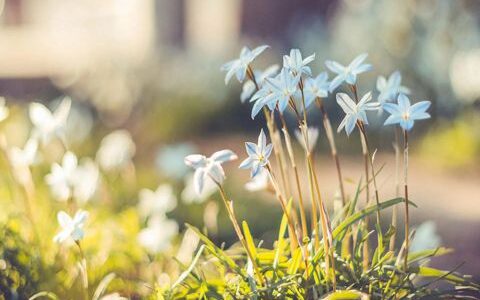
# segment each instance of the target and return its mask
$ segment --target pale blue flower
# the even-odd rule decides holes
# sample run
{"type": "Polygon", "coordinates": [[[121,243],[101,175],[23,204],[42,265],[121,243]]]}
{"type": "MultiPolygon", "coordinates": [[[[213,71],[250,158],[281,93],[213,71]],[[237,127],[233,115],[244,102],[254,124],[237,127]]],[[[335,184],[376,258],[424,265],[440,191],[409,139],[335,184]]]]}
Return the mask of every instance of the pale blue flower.
{"type": "Polygon", "coordinates": [[[212,179],[215,183],[221,185],[225,178],[225,174],[221,164],[225,162],[237,159],[237,155],[230,150],[222,150],[214,153],[208,158],[204,155],[196,154],[186,156],[184,160],[186,165],[191,167],[195,169],[194,178],[194,188],[197,194],[201,195],[204,185],[204,183],[208,177],[212,179]]]}
{"type": "Polygon", "coordinates": [[[329,88],[328,75],[326,72],[322,72],[315,78],[310,78],[306,79],[304,89],[305,102],[305,106],[308,107],[314,102],[316,98],[324,98],[328,96],[329,88]]]}
{"type": "Polygon", "coordinates": [[[398,97],[398,104],[390,103],[385,103],[383,107],[390,115],[385,121],[384,125],[399,124],[401,128],[407,131],[411,130],[416,120],[421,120],[430,118],[430,114],[425,111],[430,107],[431,103],[430,101],[422,101],[411,105],[408,97],[401,93],[398,97]]]}
{"type": "Polygon", "coordinates": [[[303,59],[301,53],[299,49],[291,49],[290,55],[283,55],[283,67],[289,71],[294,75],[300,75],[304,74],[310,76],[311,76],[311,69],[307,65],[315,59],[315,53],[303,59]]]}
{"type": "Polygon", "coordinates": [[[273,101],[277,105],[280,112],[284,112],[284,111],[288,105],[290,100],[299,94],[298,85],[301,76],[294,76],[284,68],[278,76],[274,78],[267,78],[266,80],[271,89],[273,94],[270,98],[270,102],[273,101]]]}
{"type": "Polygon", "coordinates": [[[275,110],[276,106],[275,96],[273,88],[267,81],[265,81],[264,85],[251,97],[250,102],[254,102],[254,104],[252,108],[251,117],[253,120],[255,117],[266,104],[271,111],[275,110]]]}
{"type": "Polygon", "coordinates": [[[82,210],[78,210],[75,214],[73,218],[64,211],[60,211],[57,215],[57,219],[60,226],[62,230],[54,236],[53,241],[57,243],[62,243],[71,237],[75,241],[81,240],[84,236],[84,227],[87,220],[89,216],[89,212],[82,210]]]}
{"type": "Polygon", "coordinates": [[[337,102],[342,108],[346,115],[339,126],[337,131],[340,132],[344,127],[348,136],[352,132],[358,120],[368,125],[366,111],[379,109],[377,108],[379,107],[378,103],[369,103],[372,99],[371,92],[367,92],[361,99],[357,104],[350,97],[350,96],[344,93],[338,93],[336,96],[337,102]]]}
{"type": "Polygon", "coordinates": [[[389,76],[388,81],[385,77],[381,76],[378,77],[376,86],[378,91],[379,91],[378,102],[383,105],[385,103],[389,101],[394,101],[399,93],[405,94],[409,94],[410,90],[406,87],[401,85],[401,75],[399,71],[395,71],[389,76]]]}
{"type": "Polygon", "coordinates": [[[239,58],[226,63],[220,69],[227,72],[225,78],[225,84],[228,84],[231,78],[235,75],[239,82],[243,82],[245,78],[248,66],[252,63],[255,58],[259,55],[266,49],[270,46],[264,45],[251,50],[247,47],[243,47],[240,53],[240,57],[239,58]]]}
{"type": "Polygon", "coordinates": [[[372,66],[369,64],[364,64],[365,59],[367,58],[368,54],[364,53],[356,57],[348,66],[344,66],[337,62],[333,61],[326,61],[325,64],[331,71],[338,75],[331,81],[329,88],[330,92],[334,90],[344,82],[345,82],[351,85],[355,84],[357,79],[357,75],[368,71],[372,70],[372,66]]]}
{"type": "Polygon", "coordinates": [[[244,169],[251,169],[251,176],[252,178],[256,176],[262,168],[268,164],[268,159],[271,154],[273,146],[271,143],[267,145],[266,141],[266,137],[263,128],[259,135],[257,144],[249,142],[245,143],[246,147],[246,151],[249,156],[240,164],[239,168],[244,169]]]}
{"type": "MultiPolygon", "coordinates": [[[[278,73],[279,66],[275,64],[265,69],[263,72],[255,70],[254,75],[256,82],[260,89],[264,86],[265,78],[274,76],[278,73]]],[[[244,84],[242,90],[240,98],[242,103],[243,103],[248,99],[256,92],[256,88],[255,83],[251,80],[247,80],[244,84]]]]}
{"type": "Polygon", "coordinates": [[[436,224],[432,221],[428,221],[421,224],[416,230],[414,237],[410,246],[410,251],[413,252],[428,250],[437,249],[441,244],[441,237],[437,233],[437,228],[436,224]]]}

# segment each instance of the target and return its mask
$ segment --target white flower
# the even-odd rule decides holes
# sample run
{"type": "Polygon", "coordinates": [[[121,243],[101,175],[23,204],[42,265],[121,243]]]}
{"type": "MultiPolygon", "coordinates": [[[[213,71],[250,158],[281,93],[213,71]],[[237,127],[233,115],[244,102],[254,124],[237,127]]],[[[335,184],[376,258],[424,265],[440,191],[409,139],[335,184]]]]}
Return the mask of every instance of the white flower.
{"type": "Polygon", "coordinates": [[[57,163],[53,163],[51,167],[51,172],[46,175],[45,179],[51,190],[53,195],[58,199],[56,200],[64,201],[68,200],[72,195],[72,188],[74,183],[74,179],[75,173],[78,163],[77,158],[74,153],[70,152],[66,152],[63,157],[61,165],[57,163]]]}
{"type": "Polygon", "coordinates": [[[315,127],[310,126],[307,131],[307,135],[309,147],[309,149],[306,149],[305,142],[305,140],[300,130],[295,130],[295,136],[302,147],[310,152],[312,152],[318,140],[319,134],[319,129],[315,127]]]}
{"type": "Polygon", "coordinates": [[[302,55],[299,49],[291,49],[290,55],[283,55],[283,67],[295,75],[300,75],[304,74],[311,77],[311,69],[307,65],[315,59],[315,53],[311,55],[304,59],[303,60],[302,55]]]}
{"type": "MultiPolygon", "coordinates": [[[[269,108],[275,108],[278,104],[278,109],[281,113],[285,110],[288,105],[290,100],[299,94],[298,85],[301,76],[294,76],[288,71],[284,68],[275,78],[266,78],[266,81],[269,87],[272,92],[268,97],[265,97],[264,104],[265,105],[270,103],[269,108]]],[[[251,115],[254,115],[253,111],[251,115]]],[[[261,99],[256,102],[260,101],[262,101],[261,99]]]]}
{"type": "Polygon", "coordinates": [[[84,159],[80,165],[78,165],[78,160],[74,153],[70,152],[66,152],[62,160],[62,164],[54,163],[52,164],[51,171],[45,178],[55,198],[60,201],[65,201],[72,197],[77,201],[81,203],[87,202],[95,193],[98,187],[99,173],[97,166],[91,159],[84,159]]]}
{"type": "Polygon", "coordinates": [[[262,128],[259,135],[257,144],[249,142],[245,142],[246,151],[249,156],[240,164],[239,168],[244,169],[251,169],[251,178],[255,177],[262,168],[268,164],[268,159],[271,154],[273,148],[273,144],[266,144],[266,136],[262,128]]]}
{"type": "Polygon", "coordinates": [[[16,180],[20,183],[25,184],[31,177],[30,166],[34,164],[36,160],[38,147],[38,140],[30,138],[26,143],[23,149],[17,147],[13,147],[7,150],[8,158],[13,169],[16,180]]]}
{"type": "Polygon", "coordinates": [[[396,99],[399,93],[406,94],[410,93],[409,89],[401,85],[401,75],[399,71],[395,71],[389,76],[388,81],[385,77],[381,76],[378,77],[376,85],[377,89],[380,93],[378,97],[378,102],[383,105],[386,101],[392,101],[396,99]]]}
{"type": "Polygon", "coordinates": [[[147,227],[141,230],[138,235],[138,241],[142,247],[143,247],[148,251],[153,254],[155,254],[167,249],[171,244],[171,240],[177,235],[178,231],[178,224],[172,220],[166,219],[162,216],[156,216],[149,219],[147,227]]]}
{"type": "Polygon", "coordinates": [[[100,173],[97,165],[92,159],[88,158],[84,158],[75,170],[72,180],[73,190],[73,196],[75,200],[81,203],[84,203],[90,200],[95,194],[97,190],[100,178],[100,173]]]}
{"type": "Polygon", "coordinates": [[[65,212],[61,210],[57,215],[57,219],[60,226],[62,230],[53,238],[53,242],[62,243],[71,237],[75,241],[81,240],[84,236],[84,230],[83,230],[85,223],[89,217],[89,213],[83,210],[78,210],[72,220],[72,218],[65,212]]]}
{"type": "Polygon", "coordinates": [[[385,121],[384,125],[399,124],[401,128],[407,131],[411,130],[414,125],[414,121],[419,120],[429,119],[431,115],[425,111],[430,107],[431,103],[430,101],[422,101],[411,105],[409,100],[407,96],[400,94],[398,97],[398,104],[390,103],[385,103],[384,108],[390,115],[385,121]]]}
{"type": "Polygon", "coordinates": [[[164,215],[171,211],[175,208],[177,204],[177,200],[175,195],[171,186],[167,184],[162,184],[164,185],[159,185],[157,189],[153,191],[149,189],[144,189],[140,190],[139,195],[140,201],[138,205],[138,209],[141,216],[145,218],[154,215],[164,215]]]}
{"type": "Polygon", "coordinates": [[[338,86],[344,82],[346,82],[351,85],[355,84],[357,79],[357,75],[368,71],[372,70],[372,66],[369,64],[363,64],[363,61],[367,58],[368,54],[365,53],[358,56],[346,67],[337,62],[333,61],[326,61],[325,64],[331,71],[338,75],[331,81],[329,89],[331,93],[331,91],[335,90],[338,86]]]}
{"type": "Polygon", "coordinates": [[[181,194],[182,199],[184,203],[188,204],[197,203],[202,203],[208,199],[212,194],[216,192],[218,188],[214,181],[210,177],[206,177],[203,184],[203,188],[200,194],[197,193],[195,189],[194,178],[195,176],[191,175],[186,177],[185,183],[185,187],[181,194]]]}
{"type": "Polygon", "coordinates": [[[2,121],[6,119],[8,117],[9,113],[9,109],[10,108],[6,107],[5,102],[6,102],[4,97],[0,97],[0,121],[2,121]]]}
{"type": "Polygon", "coordinates": [[[348,136],[352,132],[358,120],[368,125],[367,115],[366,117],[366,111],[370,110],[374,110],[378,109],[378,103],[369,103],[372,99],[371,92],[367,92],[361,99],[357,104],[347,94],[343,93],[338,93],[336,96],[337,102],[342,108],[346,115],[339,126],[337,131],[340,132],[344,127],[348,136]]]}
{"type": "Polygon", "coordinates": [[[120,294],[118,293],[112,293],[101,297],[99,300],[128,300],[128,298],[120,296],[120,294]]]}
{"type": "Polygon", "coordinates": [[[194,178],[194,187],[197,194],[201,194],[206,178],[210,177],[215,183],[221,185],[225,178],[225,174],[221,164],[225,162],[237,159],[237,155],[230,150],[222,150],[214,153],[208,158],[202,155],[198,154],[188,155],[184,160],[186,165],[191,167],[195,169],[194,178]]]}
{"type": "Polygon", "coordinates": [[[221,67],[221,71],[226,71],[225,84],[227,84],[234,75],[235,75],[239,82],[243,82],[245,78],[246,73],[249,66],[257,56],[261,54],[265,49],[270,47],[266,45],[263,45],[251,50],[247,47],[243,47],[240,53],[240,57],[239,58],[226,63],[221,67]]]}
{"type": "Polygon", "coordinates": [[[103,138],[101,142],[100,147],[96,155],[96,160],[99,164],[102,169],[108,171],[121,169],[125,167],[130,164],[132,158],[135,153],[136,149],[135,145],[129,132],[125,130],[117,130],[112,132],[103,138]]]}
{"type": "Polygon", "coordinates": [[[35,102],[30,104],[29,111],[30,120],[34,126],[33,136],[38,138],[44,144],[48,143],[52,137],[56,137],[64,141],[64,134],[66,123],[71,107],[71,101],[69,98],[65,98],[59,105],[53,113],[46,107],[43,104],[35,102]]]}
{"type": "Polygon", "coordinates": [[[267,189],[269,184],[269,179],[268,172],[264,169],[262,168],[258,173],[245,184],[245,189],[251,192],[259,191],[267,189]]]}

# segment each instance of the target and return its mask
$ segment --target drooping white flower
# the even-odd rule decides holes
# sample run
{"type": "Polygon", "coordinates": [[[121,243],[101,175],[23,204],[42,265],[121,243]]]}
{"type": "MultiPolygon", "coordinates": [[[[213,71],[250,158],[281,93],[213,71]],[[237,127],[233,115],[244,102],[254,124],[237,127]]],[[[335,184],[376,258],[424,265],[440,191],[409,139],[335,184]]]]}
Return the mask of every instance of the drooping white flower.
{"type": "Polygon", "coordinates": [[[143,247],[150,253],[155,254],[160,252],[169,248],[171,244],[171,240],[177,235],[178,231],[178,225],[175,221],[167,219],[162,216],[155,216],[150,218],[146,228],[142,229],[139,233],[137,237],[139,243],[143,247]]]}
{"type": "Polygon", "coordinates": [[[249,142],[245,142],[246,151],[249,156],[240,164],[239,168],[244,169],[251,169],[251,178],[255,177],[262,168],[268,164],[268,159],[271,154],[273,147],[272,143],[267,145],[266,140],[266,136],[262,128],[259,135],[257,144],[249,142]]]}
{"type": "Polygon", "coordinates": [[[329,90],[328,74],[326,72],[322,72],[315,78],[307,78],[305,82],[304,92],[305,100],[305,105],[307,108],[318,98],[324,98],[328,96],[329,90]]]}
{"type": "Polygon", "coordinates": [[[9,113],[9,108],[5,105],[5,101],[6,102],[4,97],[0,97],[0,122],[4,120],[8,117],[9,113]]]}
{"type": "Polygon", "coordinates": [[[312,152],[315,147],[318,140],[319,134],[319,130],[317,127],[309,126],[307,132],[308,143],[309,149],[306,149],[305,140],[300,130],[295,130],[295,136],[302,147],[310,152],[312,152]]]}
{"type": "Polygon", "coordinates": [[[138,205],[138,209],[141,216],[145,218],[154,215],[164,215],[172,210],[176,207],[177,203],[177,199],[175,195],[171,186],[167,184],[162,184],[154,191],[148,189],[144,189],[140,190],[139,195],[140,201],[138,205]]]}
{"type": "Polygon", "coordinates": [[[66,152],[62,160],[62,164],[53,163],[51,167],[51,172],[44,178],[50,187],[52,193],[57,200],[61,201],[65,201],[72,197],[78,202],[83,203],[87,202],[95,193],[97,189],[99,180],[99,170],[95,163],[90,159],[84,159],[80,165],[78,164],[78,160],[75,154],[71,152],[66,152]]]}
{"type": "Polygon", "coordinates": [[[294,75],[304,75],[311,76],[311,70],[309,66],[306,66],[310,63],[315,59],[315,53],[303,59],[301,53],[299,49],[291,49],[290,55],[283,55],[283,67],[294,75]]]}
{"type": "Polygon", "coordinates": [[[364,60],[367,58],[368,54],[364,53],[356,57],[348,66],[344,66],[337,62],[328,60],[329,61],[324,62],[328,69],[337,74],[337,76],[331,81],[329,89],[331,93],[334,90],[344,82],[345,82],[351,85],[355,84],[357,79],[357,75],[372,70],[372,66],[369,64],[363,64],[364,60]]]}
{"type": "Polygon", "coordinates": [[[66,97],[52,113],[47,107],[46,108],[43,104],[35,102],[30,104],[29,111],[30,120],[34,126],[33,132],[33,136],[39,139],[44,144],[48,143],[52,137],[56,137],[64,141],[64,134],[66,123],[71,107],[71,99],[66,97]]]}
{"type": "Polygon", "coordinates": [[[338,93],[336,96],[337,102],[341,107],[346,114],[344,118],[339,126],[337,131],[340,132],[344,127],[348,136],[352,132],[358,120],[368,125],[366,111],[379,109],[377,108],[379,107],[378,103],[369,103],[372,99],[371,92],[367,92],[361,99],[357,104],[350,97],[350,96],[344,93],[338,93]]]}
{"type": "Polygon", "coordinates": [[[131,160],[135,153],[136,147],[129,132],[125,130],[117,130],[112,132],[103,138],[101,142],[100,147],[96,155],[96,160],[99,164],[102,169],[108,171],[121,169],[125,167],[131,163],[131,160]]]}
{"type": "Polygon", "coordinates": [[[74,241],[80,241],[84,236],[84,227],[87,220],[89,216],[89,212],[82,210],[78,210],[75,214],[73,218],[64,211],[60,211],[57,215],[57,219],[60,226],[62,230],[53,238],[53,242],[62,243],[70,238],[74,241]]]}
{"type": "MultiPolygon", "coordinates": [[[[265,69],[263,72],[255,70],[254,73],[254,77],[260,89],[264,86],[264,83],[266,78],[275,76],[277,74],[279,67],[278,65],[272,65],[265,69]]],[[[256,87],[253,81],[251,80],[247,80],[244,84],[242,90],[240,98],[242,103],[244,102],[252,96],[256,91],[256,87]]]]}
{"type": "Polygon", "coordinates": [[[269,185],[269,177],[268,172],[264,169],[262,168],[258,173],[245,184],[245,189],[251,192],[259,191],[267,189],[269,185]]]}
{"type": "Polygon", "coordinates": [[[8,158],[12,167],[14,171],[14,175],[16,179],[19,183],[24,184],[31,179],[30,166],[34,164],[36,160],[38,147],[38,140],[31,138],[25,144],[23,149],[18,147],[13,147],[7,150],[8,158]]]}
{"type": "Polygon", "coordinates": [[[187,204],[198,203],[203,203],[212,195],[218,190],[218,188],[211,178],[207,177],[204,180],[203,184],[203,188],[200,194],[197,193],[195,188],[194,177],[193,175],[185,177],[185,187],[181,194],[182,201],[187,204]]]}
{"type": "Polygon", "coordinates": [[[399,93],[405,94],[409,94],[410,90],[406,87],[401,85],[401,74],[399,71],[395,71],[389,76],[388,81],[385,77],[381,76],[378,77],[376,87],[380,94],[379,94],[378,98],[378,102],[382,105],[386,102],[390,101],[394,101],[399,93]]]}
{"type": "Polygon", "coordinates": [[[401,128],[407,131],[412,129],[416,120],[422,120],[430,118],[430,114],[425,111],[430,107],[431,103],[430,101],[422,101],[411,105],[409,100],[407,96],[400,94],[398,97],[398,104],[390,103],[385,103],[384,108],[390,115],[385,121],[384,125],[399,124],[401,128]]]}
{"type": "Polygon", "coordinates": [[[225,174],[221,164],[225,162],[237,159],[237,155],[233,151],[229,150],[223,150],[213,153],[208,159],[205,155],[195,154],[186,156],[184,160],[186,165],[191,167],[195,169],[194,178],[194,187],[197,194],[201,194],[203,189],[206,178],[210,178],[217,184],[222,184],[225,178],[225,174]]]}
{"type": "Polygon", "coordinates": [[[251,50],[247,47],[243,47],[240,53],[240,57],[239,58],[226,63],[220,69],[227,72],[225,78],[225,84],[228,84],[231,78],[235,75],[239,82],[243,82],[246,75],[247,69],[256,57],[270,46],[264,45],[251,50]]]}

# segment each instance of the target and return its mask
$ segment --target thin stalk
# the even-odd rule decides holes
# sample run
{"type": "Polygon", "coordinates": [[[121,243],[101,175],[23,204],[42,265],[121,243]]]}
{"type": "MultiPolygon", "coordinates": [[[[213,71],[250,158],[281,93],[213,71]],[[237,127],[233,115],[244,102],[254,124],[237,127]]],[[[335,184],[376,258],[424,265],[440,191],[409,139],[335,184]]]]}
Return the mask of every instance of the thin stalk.
{"type": "Polygon", "coordinates": [[[337,151],[333,132],[331,124],[329,119],[328,114],[321,99],[317,98],[317,103],[322,114],[323,118],[323,125],[326,132],[327,138],[331,151],[332,158],[335,162],[341,195],[342,199],[342,203],[345,208],[346,202],[346,196],[343,183],[343,179],[340,164],[340,162],[337,151]]]}
{"type": "Polygon", "coordinates": [[[272,184],[276,193],[277,200],[279,200],[281,206],[283,211],[287,218],[287,222],[289,227],[292,250],[292,255],[297,246],[297,242],[299,245],[298,235],[297,237],[294,224],[290,214],[288,210],[287,203],[285,199],[282,195],[279,188],[278,183],[272,171],[270,164],[267,164],[265,167],[268,172],[270,181],[272,184]]]}
{"type": "Polygon", "coordinates": [[[404,183],[405,205],[405,244],[404,267],[406,271],[408,267],[409,238],[409,220],[408,187],[408,180],[407,182],[408,176],[408,133],[405,129],[403,132],[404,140],[404,183]]]}
{"type": "MultiPolygon", "coordinates": [[[[394,148],[395,154],[395,194],[397,198],[400,194],[400,176],[399,172],[400,168],[400,143],[399,130],[396,126],[394,130],[395,138],[394,148]]],[[[394,252],[395,247],[397,220],[397,206],[394,206],[392,210],[392,219],[391,221],[392,225],[395,229],[390,240],[389,250],[394,252]]]]}
{"type": "Polygon", "coordinates": [[[86,258],[82,249],[80,241],[75,241],[75,242],[78,247],[81,257],[81,262],[80,264],[83,269],[82,278],[82,283],[84,290],[84,299],[87,300],[89,299],[89,291],[88,278],[88,274],[86,258]]]}
{"type": "Polygon", "coordinates": [[[245,250],[247,255],[252,263],[254,269],[257,274],[260,281],[262,285],[265,284],[265,280],[260,272],[259,268],[256,261],[253,256],[253,255],[248,247],[245,239],[238,222],[235,216],[233,208],[233,202],[228,199],[224,189],[222,185],[212,179],[216,183],[218,187],[229,217],[232,224],[239,240],[245,250]]]}
{"type": "Polygon", "coordinates": [[[292,145],[291,140],[286,124],[285,120],[282,114],[280,112],[280,118],[282,125],[282,130],[284,134],[284,138],[287,148],[287,152],[289,155],[291,165],[294,170],[295,176],[295,181],[297,189],[299,205],[300,207],[300,214],[302,230],[303,234],[302,235],[304,239],[308,236],[307,223],[306,218],[306,214],[304,206],[303,197],[299,176],[292,145]]]}
{"type": "MultiPolygon", "coordinates": [[[[306,154],[309,169],[309,173],[313,179],[314,189],[315,189],[320,212],[320,218],[324,243],[325,251],[327,278],[330,277],[329,271],[331,266],[333,272],[333,276],[332,281],[334,292],[336,289],[336,275],[334,263],[334,249],[333,249],[331,232],[330,223],[326,209],[324,203],[322,199],[318,182],[317,174],[316,174],[313,162],[313,158],[310,150],[308,138],[308,124],[305,101],[304,93],[303,88],[303,81],[300,77],[299,87],[301,92],[302,97],[303,113],[303,127],[300,119],[298,120],[300,128],[303,134],[306,154]],[[330,265],[329,261],[329,256],[331,255],[332,261],[330,265]]],[[[316,232],[318,229],[316,227],[316,232]]]]}
{"type": "Polygon", "coordinates": [[[282,130],[284,134],[284,138],[291,164],[295,174],[295,181],[297,189],[298,194],[298,198],[300,210],[300,214],[302,230],[302,242],[305,260],[306,268],[306,272],[307,280],[309,275],[308,272],[308,259],[309,255],[308,248],[308,234],[306,216],[300,182],[299,176],[292,145],[291,140],[285,120],[283,114],[279,113],[282,126],[282,130]]]}

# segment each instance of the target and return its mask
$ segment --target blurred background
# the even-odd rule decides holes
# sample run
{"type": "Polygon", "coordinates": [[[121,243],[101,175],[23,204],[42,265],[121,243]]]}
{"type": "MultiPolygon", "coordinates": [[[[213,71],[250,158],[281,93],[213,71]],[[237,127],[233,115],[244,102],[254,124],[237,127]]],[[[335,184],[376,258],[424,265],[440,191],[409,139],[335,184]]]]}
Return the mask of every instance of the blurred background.
{"type": "MultiPolygon", "coordinates": [[[[461,271],[480,277],[480,2],[473,0],[410,0],[400,1],[378,0],[300,0],[296,1],[278,0],[102,0],[0,0],[0,92],[10,107],[36,100],[54,108],[66,94],[73,99],[72,111],[67,124],[69,145],[84,156],[95,153],[98,142],[109,132],[116,129],[128,129],[136,145],[134,160],[140,185],[155,187],[159,182],[184,183],[183,155],[197,152],[209,154],[218,149],[231,148],[243,158],[243,141],[253,140],[264,123],[262,118],[250,120],[250,105],[240,103],[241,85],[233,81],[226,87],[219,66],[237,56],[242,46],[255,47],[266,43],[272,47],[255,62],[255,67],[263,68],[273,63],[281,64],[281,56],[293,48],[300,48],[305,55],[317,53],[311,69],[315,75],[325,70],[324,61],[329,58],[345,64],[362,52],[368,52],[374,71],[361,76],[359,86],[361,93],[374,89],[378,75],[388,76],[395,70],[401,70],[404,85],[410,88],[414,100],[432,100],[432,120],[420,123],[411,139],[410,187],[413,201],[420,207],[412,212],[415,225],[432,220],[443,245],[454,247],[458,255],[444,257],[433,263],[451,268],[466,260],[461,271]]],[[[279,222],[280,209],[270,194],[246,192],[244,185],[248,178],[247,172],[239,172],[234,162],[228,168],[227,187],[238,206],[237,213],[249,221],[256,236],[270,242],[279,222]]],[[[173,213],[179,224],[187,222],[206,227],[220,208],[218,232],[214,237],[218,242],[231,241],[234,236],[216,196],[211,200],[182,206],[173,213]]],[[[393,134],[392,128],[380,130],[381,120],[373,116],[370,128],[374,146],[379,149],[376,161],[387,164],[381,175],[381,195],[386,199],[394,196],[394,188],[390,181],[394,177],[393,134]]],[[[347,139],[343,134],[338,136],[339,150],[349,190],[353,191],[363,171],[358,137],[347,139]]],[[[321,130],[316,156],[326,199],[332,203],[336,191],[335,168],[328,154],[328,144],[321,130]]],[[[22,145],[28,137],[25,116],[17,113],[2,128],[11,144],[22,145]]],[[[339,123],[342,113],[331,98],[325,102],[335,128],[339,123]]],[[[123,194],[118,206],[136,204],[136,192],[123,194]]],[[[187,192],[178,187],[175,191],[184,202],[192,202],[187,192]]],[[[310,120],[321,128],[320,113],[312,110],[310,120]]]]}

